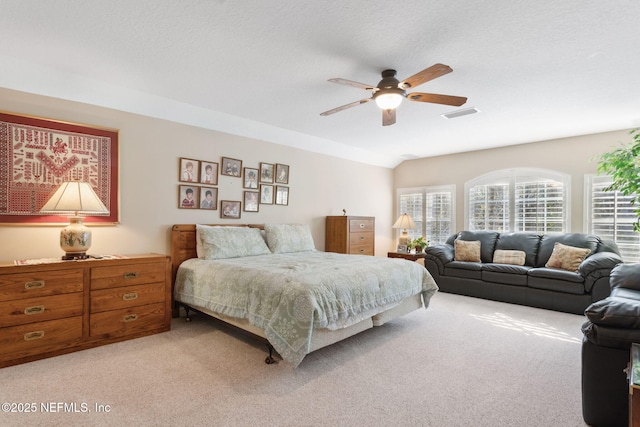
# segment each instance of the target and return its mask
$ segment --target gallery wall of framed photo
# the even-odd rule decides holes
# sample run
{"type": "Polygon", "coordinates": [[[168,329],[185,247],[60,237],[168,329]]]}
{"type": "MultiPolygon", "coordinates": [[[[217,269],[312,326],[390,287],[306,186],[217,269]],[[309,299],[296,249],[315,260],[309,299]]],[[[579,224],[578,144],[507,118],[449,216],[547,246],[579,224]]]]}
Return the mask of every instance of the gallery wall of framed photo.
{"type": "Polygon", "coordinates": [[[180,157],[179,162],[178,209],[194,209],[219,210],[220,218],[225,219],[240,219],[242,212],[259,212],[260,205],[274,205],[287,206],[289,202],[289,188],[290,166],[285,164],[261,162],[254,166],[243,166],[243,160],[227,157],[221,157],[220,162],[180,157]],[[225,176],[238,178],[237,200],[218,200],[218,184],[220,176],[225,176]]]}

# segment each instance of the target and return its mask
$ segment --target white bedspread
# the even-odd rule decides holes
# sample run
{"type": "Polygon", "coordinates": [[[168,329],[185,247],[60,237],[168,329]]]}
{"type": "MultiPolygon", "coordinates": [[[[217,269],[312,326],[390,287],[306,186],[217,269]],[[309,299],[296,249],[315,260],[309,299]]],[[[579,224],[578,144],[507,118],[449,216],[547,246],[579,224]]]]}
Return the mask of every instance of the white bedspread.
{"type": "Polygon", "coordinates": [[[219,260],[189,259],[178,269],[175,287],[175,300],[228,316],[247,319],[252,324],[264,330],[267,338],[279,354],[292,365],[297,366],[308,352],[313,328],[338,329],[352,325],[394,303],[398,303],[405,298],[421,293],[425,308],[438,288],[428,271],[420,264],[398,259],[310,251],[285,254],[274,254],[219,260]]]}

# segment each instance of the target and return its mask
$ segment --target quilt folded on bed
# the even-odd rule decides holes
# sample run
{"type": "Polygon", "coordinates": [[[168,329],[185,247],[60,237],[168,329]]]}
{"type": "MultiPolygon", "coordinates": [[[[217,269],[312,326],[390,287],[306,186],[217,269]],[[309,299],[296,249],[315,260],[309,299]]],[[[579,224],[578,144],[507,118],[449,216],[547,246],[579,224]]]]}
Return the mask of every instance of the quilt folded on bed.
{"type": "Polygon", "coordinates": [[[350,326],[370,316],[374,312],[416,294],[422,294],[424,306],[428,306],[429,300],[438,289],[432,277],[422,265],[404,260],[368,256],[348,255],[313,251],[281,254],[273,254],[218,260],[191,259],[184,262],[178,270],[175,288],[175,300],[228,316],[247,319],[252,324],[263,329],[268,340],[283,358],[294,366],[298,365],[309,351],[313,328],[339,329],[350,326]]]}

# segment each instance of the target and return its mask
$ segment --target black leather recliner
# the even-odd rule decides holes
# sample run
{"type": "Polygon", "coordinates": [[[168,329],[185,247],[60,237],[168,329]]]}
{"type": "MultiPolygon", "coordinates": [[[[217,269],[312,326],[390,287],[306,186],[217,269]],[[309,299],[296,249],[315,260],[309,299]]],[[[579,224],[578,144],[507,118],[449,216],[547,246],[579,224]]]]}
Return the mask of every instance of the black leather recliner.
{"type": "Polygon", "coordinates": [[[582,346],[582,405],[584,422],[593,426],[628,426],[629,390],[626,369],[630,360],[631,343],[640,343],[640,264],[620,264],[611,271],[610,279],[611,295],[590,305],[585,311],[588,321],[581,327],[584,334],[582,346]]]}

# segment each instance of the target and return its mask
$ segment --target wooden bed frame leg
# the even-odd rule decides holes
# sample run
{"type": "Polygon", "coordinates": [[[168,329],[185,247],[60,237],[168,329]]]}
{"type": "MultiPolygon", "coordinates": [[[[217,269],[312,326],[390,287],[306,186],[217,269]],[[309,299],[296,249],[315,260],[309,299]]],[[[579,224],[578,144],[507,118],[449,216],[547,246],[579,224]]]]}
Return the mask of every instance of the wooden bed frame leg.
{"type": "Polygon", "coordinates": [[[183,306],[185,310],[186,316],[185,321],[190,323],[191,319],[189,312],[190,312],[190,308],[188,306],[184,305],[183,306]]]}
{"type": "Polygon", "coordinates": [[[266,357],[265,362],[267,364],[274,364],[278,362],[273,358],[273,347],[269,342],[267,345],[268,347],[269,355],[266,357]]]}

